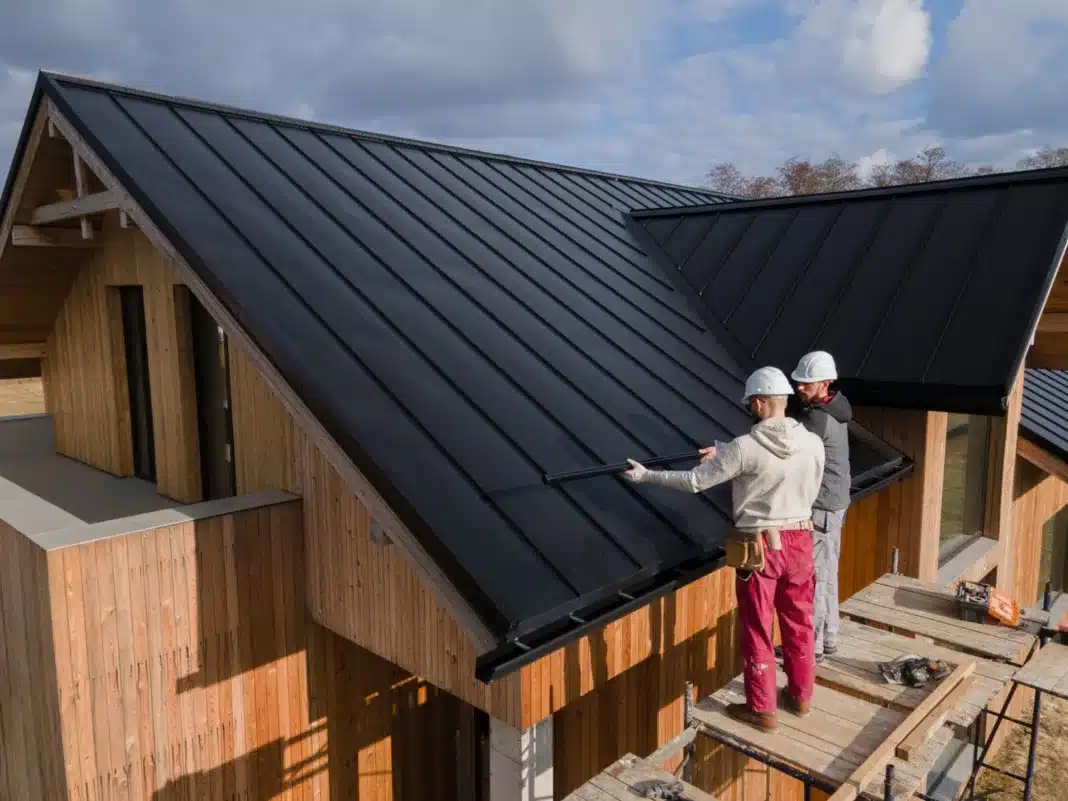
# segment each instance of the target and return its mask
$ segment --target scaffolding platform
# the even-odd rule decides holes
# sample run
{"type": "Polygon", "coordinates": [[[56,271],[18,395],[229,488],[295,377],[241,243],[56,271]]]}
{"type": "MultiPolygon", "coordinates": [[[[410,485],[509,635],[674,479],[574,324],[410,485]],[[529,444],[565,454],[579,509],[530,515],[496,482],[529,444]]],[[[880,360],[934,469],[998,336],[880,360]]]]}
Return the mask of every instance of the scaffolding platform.
{"type": "MultiPolygon", "coordinates": [[[[767,756],[792,767],[811,778],[812,785],[829,792],[843,784],[907,717],[907,712],[886,708],[825,686],[815,687],[811,714],[803,719],[780,710],[778,731],[765,732],[729,717],[723,710],[727,704],[745,701],[743,684],[740,676],[710,697],[699,702],[693,712],[693,719],[702,725],[702,734],[767,763],[767,756]]],[[[910,761],[892,758],[895,776],[894,792],[897,797],[906,798],[925,789],[927,775],[953,736],[951,730],[942,726],[910,761]]],[[[865,786],[865,794],[881,800],[884,796],[884,772],[880,771],[865,786]]],[[[779,670],[779,686],[785,686],[785,677],[779,670]]]]}
{"type": "MultiPolygon", "coordinates": [[[[837,651],[819,664],[811,714],[803,719],[780,709],[778,731],[765,732],[730,718],[724,711],[727,704],[745,701],[743,680],[740,676],[690,710],[690,721],[698,725],[698,732],[803,781],[807,789],[814,787],[832,793],[847,783],[862,782],[862,795],[871,798],[926,798],[927,780],[937,761],[957,734],[967,738],[985,729],[986,714],[1005,702],[1021,668],[1035,650],[1044,615],[1028,611],[1018,629],[964,620],[958,616],[955,595],[950,589],[889,573],[841,605],[843,616],[837,651]],[[943,660],[952,667],[972,672],[958,689],[948,694],[938,681],[920,689],[886,682],[877,666],[908,654],[943,660]],[[902,751],[905,733],[914,728],[909,746],[902,751]]],[[[1047,685],[1060,670],[1053,686],[1068,689],[1068,661],[1048,670],[1047,685]]],[[[777,670],[778,686],[785,687],[785,676],[777,670]]]]}
{"type": "Polygon", "coordinates": [[[954,589],[895,574],[886,574],[840,605],[841,614],[862,621],[874,623],[928,639],[959,651],[988,659],[1021,665],[1027,661],[1037,642],[1039,632],[1049,616],[1038,610],[1022,610],[1022,623],[1017,629],[960,619],[954,589]]]}
{"type": "MultiPolygon", "coordinates": [[[[884,682],[877,665],[909,654],[943,660],[949,664],[961,662],[962,653],[924,640],[882,630],[847,619],[842,619],[838,651],[817,667],[817,683],[862,695],[869,700],[903,711],[915,709],[930,692],[930,688],[916,688],[884,682]]],[[[974,656],[970,656],[976,665],[974,681],[960,704],[949,716],[947,724],[966,730],[978,719],[983,710],[1003,694],[1018,669],[1014,665],[974,656]]]]}
{"type": "Polygon", "coordinates": [[[678,798],[682,801],[717,801],[711,795],[675,778],[672,774],[662,769],[648,759],[642,759],[632,754],[626,754],[591,780],[568,795],[563,801],[631,801],[658,796],[647,794],[655,788],[674,787],[682,791],[679,795],[661,796],[667,798],[678,798]]]}

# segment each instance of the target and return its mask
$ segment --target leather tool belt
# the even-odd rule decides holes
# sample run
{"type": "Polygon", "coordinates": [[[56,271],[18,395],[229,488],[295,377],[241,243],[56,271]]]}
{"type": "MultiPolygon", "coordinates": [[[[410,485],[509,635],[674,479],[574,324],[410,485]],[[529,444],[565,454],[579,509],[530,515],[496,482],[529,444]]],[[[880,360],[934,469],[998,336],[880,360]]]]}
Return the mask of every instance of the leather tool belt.
{"type": "Polygon", "coordinates": [[[733,536],[729,537],[725,545],[727,566],[747,574],[760,571],[764,568],[766,562],[765,549],[776,551],[782,550],[781,531],[806,530],[810,531],[814,528],[810,519],[775,527],[771,527],[755,531],[734,530],[733,536]]]}

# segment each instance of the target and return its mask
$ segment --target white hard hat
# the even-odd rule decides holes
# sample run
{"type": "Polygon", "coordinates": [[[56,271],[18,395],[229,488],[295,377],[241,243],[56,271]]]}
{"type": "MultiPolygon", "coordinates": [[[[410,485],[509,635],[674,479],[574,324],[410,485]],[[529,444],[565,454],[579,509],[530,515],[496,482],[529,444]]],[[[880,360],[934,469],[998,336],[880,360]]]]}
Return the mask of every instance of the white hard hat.
{"type": "Polygon", "coordinates": [[[806,354],[801,358],[791,377],[795,381],[801,383],[813,383],[823,381],[832,381],[838,378],[834,359],[830,354],[824,351],[815,351],[806,354]]]}
{"type": "Polygon", "coordinates": [[[787,396],[793,394],[793,388],[782,371],[775,367],[762,367],[753,372],[747,379],[745,385],[745,393],[742,399],[743,403],[753,396],[771,397],[778,396],[787,396]]]}

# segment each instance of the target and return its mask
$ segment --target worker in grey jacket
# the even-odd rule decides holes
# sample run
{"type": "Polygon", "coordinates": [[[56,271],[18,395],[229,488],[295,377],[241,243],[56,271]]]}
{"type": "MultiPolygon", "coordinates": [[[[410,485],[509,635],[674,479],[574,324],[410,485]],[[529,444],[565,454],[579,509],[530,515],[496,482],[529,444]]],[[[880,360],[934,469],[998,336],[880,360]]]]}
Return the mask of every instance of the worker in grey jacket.
{"type": "Polygon", "coordinates": [[[791,376],[797,387],[797,398],[802,402],[794,415],[807,429],[821,438],[825,452],[825,467],[820,489],[813,506],[813,552],[816,576],[814,607],[815,654],[816,662],[822,662],[825,655],[836,653],[839,628],[838,591],[838,569],[841,546],[841,533],[850,499],[851,480],[847,423],[852,419],[851,405],[842,393],[831,389],[831,383],[837,379],[836,365],[831,355],[823,351],[814,351],[803,356],[791,376]]]}

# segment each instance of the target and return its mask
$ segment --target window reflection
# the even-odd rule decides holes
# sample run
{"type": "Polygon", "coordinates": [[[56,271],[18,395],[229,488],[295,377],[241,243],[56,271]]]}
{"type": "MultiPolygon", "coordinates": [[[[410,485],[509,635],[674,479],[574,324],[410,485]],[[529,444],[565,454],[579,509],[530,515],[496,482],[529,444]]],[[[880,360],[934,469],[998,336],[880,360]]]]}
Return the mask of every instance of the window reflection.
{"type": "Polygon", "coordinates": [[[977,537],[984,534],[984,513],[990,433],[990,417],[961,414],[949,414],[948,419],[940,535],[940,562],[946,562],[977,537]]]}

